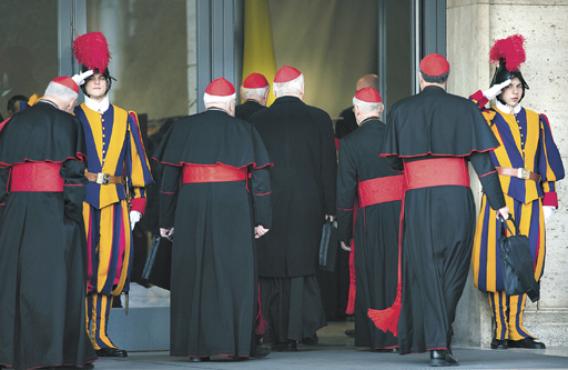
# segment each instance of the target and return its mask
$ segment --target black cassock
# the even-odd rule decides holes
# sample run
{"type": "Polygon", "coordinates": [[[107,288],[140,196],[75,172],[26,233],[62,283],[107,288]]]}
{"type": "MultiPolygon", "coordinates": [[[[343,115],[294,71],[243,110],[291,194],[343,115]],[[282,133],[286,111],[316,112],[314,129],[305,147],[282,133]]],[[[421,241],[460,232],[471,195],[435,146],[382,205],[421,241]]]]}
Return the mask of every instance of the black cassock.
{"type": "Polygon", "coordinates": [[[440,181],[448,183],[448,178],[461,176],[455,169],[461,165],[467,177],[467,161],[472,163],[493,208],[498,209],[505,205],[497,175],[491,163],[488,151],[499,145],[475,105],[466,99],[446,93],[441,87],[429,86],[415,96],[404,99],[393,106],[388,122],[385,143],[381,155],[393,157],[394,167],[404,164],[407,187],[412,178],[422,185],[405,192],[403,247],[402,288],[402,306],[398,328],[400,353],[417,352],[434,349],[447,349],[451,346],[452,328],[457,304],[461,296],[468,273],[475,225],[475,204],[469,186],[427,185],[423,183],[440,181]]]}
{"type": "MultiPolygon", "coordinates": [[[[358,184],[375,179],[383,180],[396,179],[400,187],[398,191],[398,200],[389,201],[358,208],[355,229],[355,267],[356,273],[355,336],[355,345],[381,349],[391,348],[397,345],[397,339],[392,334],[380,331],[368,317],[366,312],[370,308],[385,308],[391,304],[396,295],[398,238],[402,189],[402,172],[392,169],[390,161],[376,155],[381,149],[385,137],[386,125],[377,119],[369,119],[364,121],[359,129],[342,139],[339,154],[337,193],[338,239],[348,243],[353,237],[353,207],[358,189],[358,184]]],[[[382,186],[377,189],[378,196],[385,195],[387,189],[382,186]]]]}
{"type": "Polygon", "coordinates": [[[249,122],[251,116],[256,113],[267,108],[256,101],[252,100],[248,100],[240,105],[236,106],[235,115],[236,118],[242,119],[249,122]]]}
{"type": "Polygon", "coordinates": [[[284,342],[313,336],[318,328],[325,324],[316,276],[319,241],[325,214],[335,214],[336,159],[332,123],[328,114],[321,110],[307,105],[296,97],[279,97],[270,107],[252,116],[251,120],[264,140],[274,167],[271,172],[273,212],[273,228],[267,236],[259,240],[259,270],[264,317],[269,321],[269,341],[284,342]]]}
{"type": "MultiPolygon", "coordinates": [[[[318,279],[320,286],[324,308],[327,320],[340,320],[345,318],[349,291],[349,265],[350,253],[339,248],[334,272],[322,270],[318,271],[318,279]]],[[[358,128],[353,110],[353,105],[343,110],[335,124],[335,130],[336,146],[339,150],[339,140],[346,136],[358,128]]]]}
{"type": "Polygon", "coordinates": [[[70,115],[45,102],[39,102],[34,106],[14,116],[0,134],[0,162],[2,177],[7,181],[7,172],[11,171],[11,183],[7,190],[4,186],[0,192],[0,203],[4,203],[0,221],[0,318],[0,365],[22,369],[50,366],[83,366],[96,358],[86,332],[84,315],[86,247],[82,214],[84,167],[82,156],[84,146],[81,125],[70,115]],[[64,182],[63,191],[17,191],[11,187],[19,183],[28,186],[57,181],[64,182]],[[44,164],[49,167],[55,166],[56,170],[48,175],[29,172],[24,176],[18,169],[43,168],[44,164]]]}
{"type": "Polygon", "coordinates": [[[253,229],[256,224],[271,229],[270,182],[268,168],[271,164],[262,140],[256,131],[249,123],[232,117],[223,111],[213,109],[176,121],[169,132],[161,157],[157,158],[164,167],[162,172],[160,202],[160,226],[166,228],[175,227],[172,255],[171,288],[171,336],[170,353],[175,356],[203,357],[224,354],[240,357],[249,357],[253,351],[253,336],[256,301],[256,293],[253,249],[254,241],[253,229]],[[184,168],[191,165],[215,165],[248,171],[249,180],[194,183],[182,181],[184,168]]]}

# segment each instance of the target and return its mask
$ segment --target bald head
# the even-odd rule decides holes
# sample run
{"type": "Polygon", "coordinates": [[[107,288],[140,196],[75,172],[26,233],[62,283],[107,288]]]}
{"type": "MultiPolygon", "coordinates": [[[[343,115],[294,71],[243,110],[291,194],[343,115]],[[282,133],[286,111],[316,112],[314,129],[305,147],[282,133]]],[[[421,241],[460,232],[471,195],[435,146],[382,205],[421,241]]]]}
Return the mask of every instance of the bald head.
{"type": "Polygon", "coordinates": [[[356,84],[356,90],[359,90],[363,88],[370,87],[377,89],[378,89],[379,79],[378,80],[378,75],[374,74],[366,74],[359,78],[359,79],[356,84]]]}

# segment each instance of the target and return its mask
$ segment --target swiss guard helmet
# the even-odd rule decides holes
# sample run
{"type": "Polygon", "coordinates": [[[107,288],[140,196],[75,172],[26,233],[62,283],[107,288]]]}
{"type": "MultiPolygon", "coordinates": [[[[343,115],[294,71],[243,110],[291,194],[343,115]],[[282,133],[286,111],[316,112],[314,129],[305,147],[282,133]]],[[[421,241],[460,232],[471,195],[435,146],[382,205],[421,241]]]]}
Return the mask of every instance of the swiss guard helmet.
{"type": "MultiPolygon", "coordinates": [[[[520,70],[520,65],[526,61],[526,55],[524,47],[524,36],[517,34],[495,41],[490,51],[490,59],[492,63],[498,63],[490,85],[492,86],[503,82],[509,79],[517,78],[520,80],[523,87],[523,92],[521,100],[525,97],[525,92],[529,87],[520,70]]],[[[498,95],[497,99],[502,100],[498,95]]]]}
{"type": "MultiPolygon", "coordinates": [[[[90,32],[77,37],[73,43],[73,51],[76,58],[81,67],[81,71],[93,70],[94,72],[102,74],[105,78],[107,82],[107,88],[105,95],[107,94],[111,87],[113,78],[110,74],[108,67],[110,59],[110,54],[107,41],[103,33],[99,32],[90,32]]],[[[87,95],[85,88],[85,84],[81,84],[82,91],[87,95]]],[[[87,77],[86,82],[90,79],[87,77]]]]}

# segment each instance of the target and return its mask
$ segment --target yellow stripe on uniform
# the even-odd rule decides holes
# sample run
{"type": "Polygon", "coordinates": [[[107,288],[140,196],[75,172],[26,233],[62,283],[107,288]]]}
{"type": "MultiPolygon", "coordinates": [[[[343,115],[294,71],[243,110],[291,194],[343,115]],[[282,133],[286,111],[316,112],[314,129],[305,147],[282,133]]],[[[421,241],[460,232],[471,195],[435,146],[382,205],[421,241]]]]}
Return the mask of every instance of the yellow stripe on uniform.
{"type": "MultiPolygon", "coordinates": [[[[130,133],[131,162],[132,166],[131,171],[131,178],[132,186],[136,188],[139,187],[143,187],[147,185],[144,176],[143,166],[142,161],[144,160],[147,168],[150,169],[150,165],[147,156],[143,153],[139,153],[135,141],[135,137],[138,137],[143,150],[145,151],[143,140],[141,136],[140,128],[138,125],[138,118],[135,112],[129,112],[136,117],[134,120],[134,124],[136,127],[130,133]]],[[[135,195],[136,198],[141,197],[135,195]]]]}
{"type": "Polygon", "coordinates": [[[131,239],[130,222],[127,202],[123,200],[120,202],[122,215],[122,223],[124,230],[124,240],[125,244],[124,251],[124,255],[122,265],[122,269],[119,281],[116,287],[112,292],[113,295],[120,295],[124,287],[128,274],[128,270],[130,261],[131,243],[131,239]]]}
{"type": "MultiPolygon", "coordinates": [[[[474,275],[473,280],[476,287],[478,287],[479,276],[480,262],[480,255],[481,249],[480,247],[482,239],[483,228],[484,222],[478,222],[477,221],[475,234],[474,239],[474,246],[472,250],[472,266],[474,275]]],[[[485,214],[486,201],[487,203],[486,195],[484,194],[481,199],[480,214],[481,215],[485,214]]],[[[481,221],[483,216],[480,216],[480,221],[481,221]]],[[[481,263],[485,263],[483,260],[481,263]]]]}
{"type": "Polygon", "coordinates": [[[539,205],[539,236],[538,234],[539,242],[539,247],[535,269],[534,275],[536,280],[539,281],[544,269],[546,249],[546,232],[544,214],[542,206],[542,199],[538,199],[539,205]]]}
{"type": "Polygon", "coordinates": [[[90,295],[90,296],[92,300],[91,323],[91,337],[90,335],[91,342],[95,350],[101,349],[100,348],[100,347],[96,342],[95,335],[96,337],[97,321],[97,309],[96,309],[98,301],[98,296],[99,295],[95,294],[90,295]]]}
{"type": "MultiPolygon", "coordinates": [[[[539,130],[540,126],[540,121],[538,113],[525,109],[526,115],[527,129],[525,146],[526,160],[524,164],[524,167],[533,172],[539,169],[534,167],[535,163],[532,159],[536,157],[540,138],[541,138],[539,130]]],[[[528,179],[525,183],[525,201],[533,200],[538,198],[537,182],[528,179]]]]}
{"type": "Polygon", "coordinates": [[[533,202],[526,203],[521,206],[521,213],[520,220],[516,216],[515,220],[519,228],[520,234],[528,236],[530,231],[531,222],[532,216],[533,202]]]}
{"type": "MultiPolygon", "coordinates": [[[[102,170],[103,173],[112,174],[116,174],[119,158],[125,141],[127,125],[127,120],[128,116],[127,111],[117,106],[113,105],[113,110],[114,114],[111,137],[108,146],[104,164],[102,170]]],[[[118,195],[116,189],[116,185],[104,185],[100,187],[100,194],[99,203],[101,208],[116,202],[118,201],[118,195]]]]}
{"type": "MultiPolygon", "coordinates": [[[[83,202],[83,206],[82,211],[84,223],[85,232],[85,236],[88,237],[91,224],[90,215],[90,206],[87,202],[83,202]]],[[[95,247],[97,246],[92,246],[95,247]]]]}
{"type": "Polygon", "coordinates": [[[492,312],[495,325],[495,331],[494,335],[497,340],[501,340],[508,339],[509,334],[509,330],[508,326],[506,308],[506,296],[504,292],[489,292],[488,295],[489,302],[492,312]]]}
{"type": "Polygon", "coordinates": [[[90,125],[95,145],[99,160],[102,164],[102,143],[103,145],[102,121],[101,114],[97,112],[92,110],[84,103],[82,103],[81,107],[90,125]]]}
{"type": "Polygon", "coordinates": [[[528,336],[532,337],[532,335],[524,328],[523,323],[523,319],[526,301],[527,294],[517,295],[509,296],[509,339],[514,340],[522,340],[528,336]],[[521,304],[519,309],[519,300],[521,304]],[[520,333],[519,329],[522,331],[520,333]]]}
{"type": "Polygon", "coordinates": [[[107,310],[109,310],[112,302],[112,298],[110,298],[106,295],[100,295],[101,303],[101,308],[99,326],[99,338],[104,344],[110,348],[114,348],[115,347],[108,337],[106,333],[107,321],[107,310]]]}
{"type": "Polygon", "coordinates": [[[486,282],[486,291],[496,291],[496,260],[497,246],[496,239],[494,236],[495,231],[497,226],[496,223],[497,222],[496,213],[493,209],[489,208],[488,218],[490,219],[484,221],[487,223],[488,221],[488,232],[487,239],[488,243],[487,248],[487,259],[486,282]]]}
{"type": "Polygon", "coordinates": [[[114,278],[108,275],[112,253],[113,233],[112,231],[114,227],[114,206],[109,206],[100,210],[100,231],[107,230],[112,232],[101,232],[98,249],[99,261],[97,275],[97,292],[101,292],[103,289],[108,279],[113,279],[114,278]]]}

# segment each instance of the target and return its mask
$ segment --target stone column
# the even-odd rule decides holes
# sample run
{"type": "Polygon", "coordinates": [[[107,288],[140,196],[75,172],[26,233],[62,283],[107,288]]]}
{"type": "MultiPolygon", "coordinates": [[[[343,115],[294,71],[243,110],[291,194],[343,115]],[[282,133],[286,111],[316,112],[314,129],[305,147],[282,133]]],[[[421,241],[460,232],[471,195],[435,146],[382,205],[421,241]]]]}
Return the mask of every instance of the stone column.
{"type": "MultiPolygon", "coordinates": [[[[450,76],[449,91],[458,95],[467,96],[480,88],[487,88],[494,69],[489,63],[489,51],[494,40],[518,33],[525,35],[527,60],[521,69],[530,87],[523,102],[524,106],[546,114],[549,118],[555,140],[560,150],[564,162],[568,167],[568,106],[567,102],[568,70],[568,0],[447,0],[447,50],[452,69],[450,76]]],[[[560,207],[547,226],[547,250],[545,271],[541,283],[541,299],[538,305],[529,303],[525,317],[525,327],[549,346],[568,346],[568,241],[568,179],[557,183],[560,207]]],[[[486,297],[474,288],[470,277],[459,306],[455,326],[456,344],[488,347],[491,339],[491,320],[486,297]]],[[[477,183],[473,190],[479,200],[480,189],[477,183]]]]}

